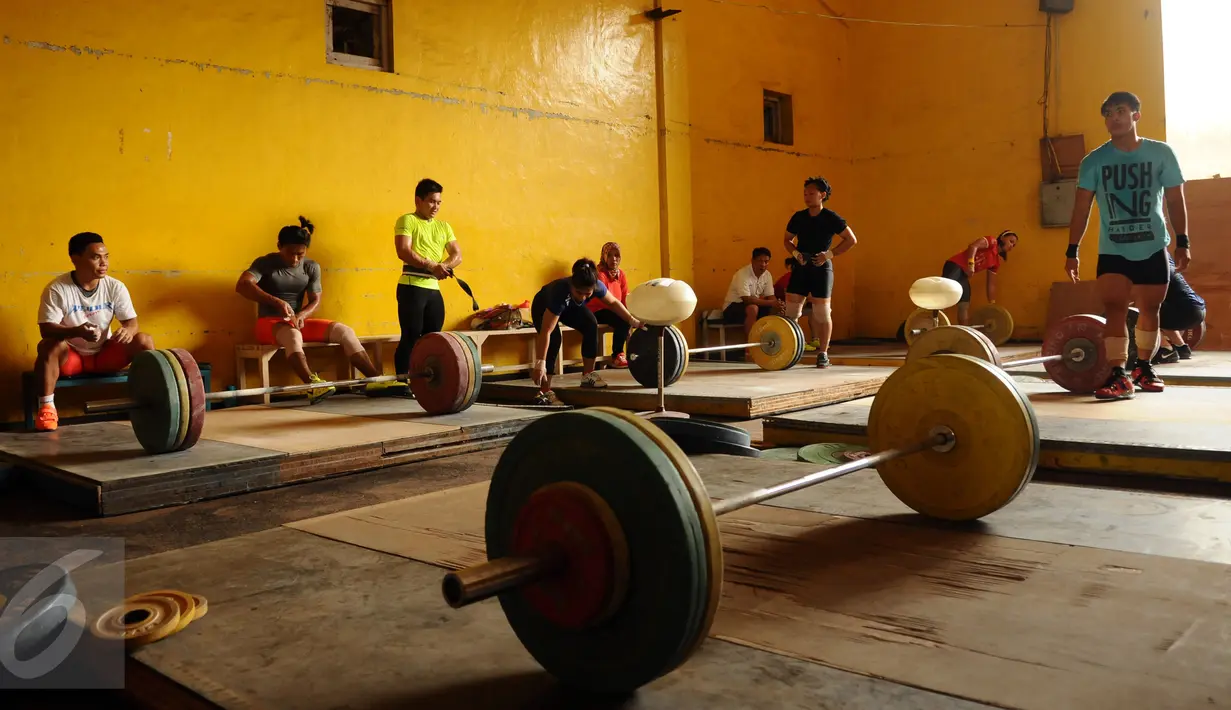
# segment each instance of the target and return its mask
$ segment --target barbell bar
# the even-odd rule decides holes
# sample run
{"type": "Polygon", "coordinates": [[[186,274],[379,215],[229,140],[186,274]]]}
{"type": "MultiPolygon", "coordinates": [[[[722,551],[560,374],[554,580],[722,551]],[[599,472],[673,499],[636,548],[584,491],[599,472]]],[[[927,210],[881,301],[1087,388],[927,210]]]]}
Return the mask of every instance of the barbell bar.
{"type": "Polygon", "coordinates": [[[652,421],[620,410],[600,407],[553,414],[531,423],[512,439],[493,472],[486,501],[485,538],[489,561],[447,573],[440,584],[443,598],[454,609],[496,596],[515,634],[540,665],[564,683],[594,692],[628,693],[685,663],[709,632],[721,594],[723,564],[717,517],[874,466],[885,484],[906,506],[927,517],[956,521],[976,520],[1008,505],[1031,480],[1039,460],[1039,428],[1027,397],[1000,368],[965,354],[938,354],[906,363],[888,377],[875,396],[869,417],[868,436],[873,455],[719,501],[711,501],[690,459],[652,421]]]}
{"type": "Polygon", "coordinates": [[[1104,340],[1105,318],[1090,314],[1077,314],[1063,318],[1047,330],[1040,356],[1003,363],[995,345],[979,330],[966,326],[943,326],[924,333],[909,347],[907,362],[939,353],[960,353],[972,356],[1004,369],[1017,368],[1043,364],[1049,376],[1054,382],[1070,392],[1088,394],[1102,386],[1110,376],[1112,368],[1107,356],[1104,340]]]}
{"type": "MultiPolygon", "coordinates": [[[[1011,338],[1014,328],[1014,321],[1008,310],[997,304],[986,304],[974,310],[970,317],[972,321],[979,321],[966,327],[982,330],[997,347],[1004,344],[1011,338]]],[[[920,308],[909,316],[904,327],[904,333],[909,346],[920,335],[936,328],[951,325],[944,311],[920,308]],[[922,319],[930,319],[930,327],[911,327],[912,323],[922,319]]]]}
{"type": "Polygon", "coordinates": [[[196,444],[203,429],[207,403],[253,396],[301,392],[328,387],[342,388],[378,382],[407,381],[418,405],[429,415],[451,414],[467,409],[477,400],[483,374],[494,370],[493,366],[481,364],[478,346],[466,335],[450,331],[422,335],[411,351],[410,374],[386,375],[368,378],[255,388],[217,392],[205,392],[199,368],[191,354],[181,349],[143,351],[134,357],[128,373],[129,398],[86,403],[87,413],[127,411],[138,441],[147,453],[158,454],[187,450],[196,444]]]}
{"type": "Polygon", "coordinates": [[[796,322],[783,316],[769,315],[757,320],[749,334],[751,338],[750,342],[687,349],[687,342],[674,326],[647,326],[646,330],[633,331],[627,345],[630,373],[638,383],[647,388],[658,386],[658,361],[664,362],[662,386],[671,386],[684,374],[689,355],[712,352],[742,350],[751,350],[755,363],[764,370],[777,371],[794,367],[803,356],[805,341],[802,329],[796,322]],[[674,331],[679,337],[659,338],[664,330],[674,331]]]}

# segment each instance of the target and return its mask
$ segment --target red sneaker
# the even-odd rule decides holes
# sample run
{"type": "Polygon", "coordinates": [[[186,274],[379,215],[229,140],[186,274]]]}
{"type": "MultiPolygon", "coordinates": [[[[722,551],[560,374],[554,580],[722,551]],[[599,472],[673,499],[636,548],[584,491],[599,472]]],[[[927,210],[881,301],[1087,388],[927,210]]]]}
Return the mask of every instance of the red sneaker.
{"type": "Polygon", "coordinates": [[[1154,371],[1151,363],[1138,361],[1138,366],[1133,370],[1132,381],[1136,387],[1145,392],[1162,392],[1164,389],[1164,382],[1154,371]]]}
{"type": "Polygon", "coordinates": [[[613,356],[611,360],[611,366],[614,368],[628,368],[628,362],[625,353],[621,352],[613,356]]]}
{"type": "Polygon", "coordinates": [[[1094,392],[1094,396],[1098,399],[1106,400],[1129,399],[1135,397],[1135,388],[1133,383],[1126,374],[1122,367],[1115,367],[1111,375],[1105,385],[1094,392]]]}

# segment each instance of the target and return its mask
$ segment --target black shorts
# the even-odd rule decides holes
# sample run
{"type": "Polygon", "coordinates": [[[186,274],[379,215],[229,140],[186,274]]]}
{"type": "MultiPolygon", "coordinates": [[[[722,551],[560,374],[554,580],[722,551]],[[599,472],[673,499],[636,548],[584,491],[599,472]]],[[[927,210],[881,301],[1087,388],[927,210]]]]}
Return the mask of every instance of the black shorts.
{"type": "Polygon", "coordinates": [[[1197,326],[1205,320],[1205,309],[1191,302],[1179,301],[1173,301],[1169,302],[1165,300],[1160,308],[1159,321],[1161,329],[1182,331],[1197,326]]]}
{"type": "Polygon", "coordinates": [[[962,294],[959,303],[969,303],[971,300],[971,291],[969,278],[966,272],[958,265],[950,261],[946,261],[942,269],[941,277],[949,279],[958,282],[962,288],[962,294]]]}
{"type": "MultiPolygon", "coordinates": [[[[740,302],[727,304],[723,311],[723,322],[730,324],[743,324],[745,320],[745,311],[747,304],[740,302]]],[[[757,307],[758,311],[757,318],[762,318],[772,313],[774,307],[761,305],[757,307]]]]}
{"type": "Polygon", "coordinates": [[[1130,260],[1122,256],[1109,254],[1100,254],[1097,263],[1097,275],[1109,274],[1119,274],[1125,276],[1135,285],[1168,285],[1171,278],[1171,265],[1167,257],[1167,249],[1161,249],[1145,259],[1138,261],[1130,260]]]}
{"type": "MultiPolygon", "coordinates": [[[[792,271],[785,293],[826,299],[831,298],[833,286],[833,271],[831,262],[827,262],[821,266],[809,264],[802,265],[797,263],[792,265],[792,271]]],[[[805,259],[811,256],[805,254],[805,259]]]]}

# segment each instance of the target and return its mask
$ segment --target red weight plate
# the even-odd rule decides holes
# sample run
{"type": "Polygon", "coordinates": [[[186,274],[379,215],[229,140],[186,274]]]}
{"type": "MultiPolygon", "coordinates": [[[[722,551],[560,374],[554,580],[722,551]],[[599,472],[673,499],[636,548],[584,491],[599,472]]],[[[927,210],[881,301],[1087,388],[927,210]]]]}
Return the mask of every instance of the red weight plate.
{"type": "Polygon", "coordinates": [[[1203,322],[1182,332],[1183,338],[1190,348],[1194,350],[1199,346],[1204,336],[1206,329],[1206,324],[1203,322]]]}
{"type": "Polygon", "coordinates": [[[411,354],[409,384],[416,400],[428,414],[437,415],[458,412],[469,392],[468,362],[461,343],[451,336],[437,332],[424,335],[416,342],[411,354]],[[421,376],[430,370],[430,376],[421,376]]]}
{"type": "Polygon", "coordinates": [[[520,511],[513,527],[510,554],[514,556],[535,556],[553,550],[563,555],[565,561],[561,572],[520,590],[523,597],[544,619],[563,628],[579,630],[605,618],[618,605],[627,582],[627,545],[611,511],[593,490],[579,483],[563,482],[550,485],[535,492],[520,511]]]}
{"type": "Polygon", "coordinates": [[[185,350],[177,348],[172,348],[167,351],[180,363],[189,386],[189,399],[190,415],[188,429],[184,441],[175,449],[181,451],[191,448],[198,442],[203,429],[206,410],[206,404],[203,380],[198,366],[192,355],[185,350]]]}
{"type": "Polygon", "coordinates": [[[1104,330],[1107,323],[1103,317],[1087,314],[1078,314],[1066,317],[1047,332],[1042,349],[1043,356],[1064,355],[1068,359],[1061,361],[1050,361],[1045,364],[1045,369],[1053,381],[1072,393],[1089,393],[1102,386],[1111,375],[1111,367],[1108,361],[1104,344],[1104,330]],[[1076,353],[1079,359],[1073,357],[1076,353]]]}

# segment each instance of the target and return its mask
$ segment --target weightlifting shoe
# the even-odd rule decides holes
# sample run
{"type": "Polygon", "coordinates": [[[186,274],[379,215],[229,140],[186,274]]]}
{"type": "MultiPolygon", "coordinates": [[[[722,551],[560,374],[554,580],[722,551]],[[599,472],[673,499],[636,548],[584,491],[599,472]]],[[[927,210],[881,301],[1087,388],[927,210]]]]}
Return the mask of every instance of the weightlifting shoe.
{"type": "Polygon", "coordinates": [[[1190,346],[1186,343],[1176,347],[1175,350],[1181,360],[1188,360],[1192,358],[1192,352],[1190,346]]]}
{"type": "Polygon", "coordinates": [[[613,356],[610,362],[612,368],[619,369],[628,368],[628,361],[625,353],[621,352],[613,356]]]}
{"type": "Polygon", "coordinates": [[[1151,361],[1152,364],[1173,364],[1179,361],[1180,357],[1178,351],[1172,348],[1160,348],[1151,361]]]}
{"type": "Polygon", "coordinates": [[[814,338],[814,339],[805,344],[805,352],[814,352],[820,348],[820,343],[819,338],[814,338]]]}
{"type": "Polygon", "coordinates": [[[48,403],[42,405],[35,418],[35,427],[36,431],[55,431],[58,427],[58,412],[53,404],[48,403]]]}
{"type": "Polygon", "coordinates": [[[1135,397],[1135,385],[1125,372],[1122,366],[1117,366],[1103,387],[1095,390],[1094,395],[1097,399],[1105,400],[1128,399],[1135,397]]]}
{"type": "Polygon", "coordinates": [[[581,387],[590,388],[603,388],[607,387],[607,383],[598,375],[597,371],[593,371],[584,375],[581,380],[581,387]]]}
{"type": "MultiPolygon", "coordinates": [[[[309,391],[308,396],[309,404],[313,405],[336,393],[336,388],[333,386],[315,388],[309,391]]],[[[314,373],[310,375],[310,382],[324,384],[325,380],[321,379],[318,374],[314,373]]]]}
{"type": "Polygon", "coordinates": [[[831,363],[826,353],[819,353],[817,356],[816,367],[821,369],[829,367],[831,363]]]}
{"type": "Polygon", "coordinates": [[[1132,379],[1134,384],[1138,390],[1146,392],[1162,392],[1164,389],[1164,381],[1155,373],[1151,364],[1138,361],[1138,366],[1134,369],[1132,379]]]}

